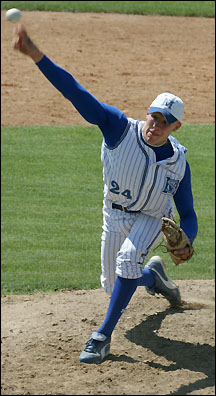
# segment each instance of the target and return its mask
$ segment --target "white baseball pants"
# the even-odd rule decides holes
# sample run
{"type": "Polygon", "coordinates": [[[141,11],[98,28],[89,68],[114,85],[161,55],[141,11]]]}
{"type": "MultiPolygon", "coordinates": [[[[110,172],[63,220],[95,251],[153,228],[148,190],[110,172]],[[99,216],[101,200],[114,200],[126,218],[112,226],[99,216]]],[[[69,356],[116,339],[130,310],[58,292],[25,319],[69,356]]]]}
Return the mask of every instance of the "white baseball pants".
{"type": "Polygon", "coordinates": [[[140,213],[126,213],[116,209],[111,209],[104,206],[103,211],[103,229],[101,243],[101,284],[107,294],[111,295],[117,274],[122,278],[135,279],[142,276],[142,272],[143,264],[148,255],[149,252],[160,239],[162,235],[161,228],[161,218],[156,218],[140,213]]]}

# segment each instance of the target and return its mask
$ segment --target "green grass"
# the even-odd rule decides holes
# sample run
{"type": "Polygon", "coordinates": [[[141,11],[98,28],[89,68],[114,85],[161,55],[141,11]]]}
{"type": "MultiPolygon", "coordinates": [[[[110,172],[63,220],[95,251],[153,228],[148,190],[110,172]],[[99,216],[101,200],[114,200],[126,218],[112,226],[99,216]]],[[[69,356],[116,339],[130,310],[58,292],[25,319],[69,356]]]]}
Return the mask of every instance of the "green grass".
{"type": "MultiPolygon", "coordinates": [[[[102,167],[100,160],[100,151],[102,139],[100,131],[95,127],[2,127],[2,134],[2,294],[32,293],[37,290],[46,291],[65,289],[88,289],[100,287],[100,242],[102,227],[102,196],[103,192],[102,167]]],[[[174,279],[214,279],[214,125],[184,125],[175,135],[189,150],[187,156],[191,166],[194,202],[199,222],[199,232],[194,244],[195,254],[190,261],[176,268],[163,248],[159,247],[152,253],[161,255],[166,261],[170,276],[174,279]]]]}
{"type": "Polygon", "coordinates": [[[22,128],[3,128],[2,135],[2,286],[3,292],[26,292],[38,289],[85,288],[92,288],[98,286],[98,274],[100,270],[100,248],[102,193],[103,186],[101,177],[100,148],[102,138],[99,132],[89,128],[42,127],[22,128]]]}
{"type": "Polygon", "coordinates": [[[87,12],[122,13],[123,14],[158,15],[183,16],[215,17],[215,1],[1,1],[1,9],[8,9],[14,7],[18,8],[22,11],[28,10],[31,11],[38,10],[42,11],[87,12]]]}

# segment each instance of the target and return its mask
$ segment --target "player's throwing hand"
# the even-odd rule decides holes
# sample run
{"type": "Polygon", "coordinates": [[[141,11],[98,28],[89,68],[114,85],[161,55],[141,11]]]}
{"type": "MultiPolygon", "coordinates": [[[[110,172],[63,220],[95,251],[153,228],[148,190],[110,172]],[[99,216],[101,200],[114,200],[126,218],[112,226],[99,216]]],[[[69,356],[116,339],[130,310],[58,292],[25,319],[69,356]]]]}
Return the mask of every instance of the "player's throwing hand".
{"type": "Polygon", "coordinates": [[[43,57],[43,53],[40,51],[29,37],[24,27],[20,24],[19,24],[14,28],[14,33],[16,37],[13,42],[13,49],[18,50],[22,53],[31,57],[36,63],[40,61],[43,57]]]}

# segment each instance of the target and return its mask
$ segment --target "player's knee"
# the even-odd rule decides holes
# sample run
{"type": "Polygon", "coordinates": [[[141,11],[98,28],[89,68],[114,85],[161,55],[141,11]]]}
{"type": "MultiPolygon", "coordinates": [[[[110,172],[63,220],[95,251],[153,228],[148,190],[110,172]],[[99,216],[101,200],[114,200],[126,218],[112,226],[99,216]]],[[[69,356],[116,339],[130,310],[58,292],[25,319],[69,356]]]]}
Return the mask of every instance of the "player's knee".
{"type": "Polygon", "coordinates": [[[142,276],[142,264],[138,263],[139,262],[123,261],[122,260],[117,262],[116,270],[116,274],[121,277],[123,278],[132,279],[138,278],[142,276]]]}

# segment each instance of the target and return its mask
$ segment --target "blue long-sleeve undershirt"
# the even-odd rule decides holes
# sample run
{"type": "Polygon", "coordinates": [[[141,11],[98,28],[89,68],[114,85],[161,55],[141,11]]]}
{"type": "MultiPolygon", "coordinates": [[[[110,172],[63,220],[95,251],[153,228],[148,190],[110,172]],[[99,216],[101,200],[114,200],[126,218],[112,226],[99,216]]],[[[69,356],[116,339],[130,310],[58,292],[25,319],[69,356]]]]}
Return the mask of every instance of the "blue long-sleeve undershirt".
{"type": "MultiPolygon", "coordinates": [[[[114,147],[123,134],[128,123],[128,119],[124,113],[114,106],[103,103],[97,99],[89,92],[68,72],[53,62],[45,55],[44,55],[41,61],[36,64],[40,70],[56,89],[60,91],[64,97],[70,101],[76,109],[86,121],[99,127],[104,137],[106,144],[110,147],[114,147]]],[[[184,177],[180,183],[177,191],[173,198],[180,217],[180,225],[192,242],[196,237],[198,228],[197,221],[197,217],[193,205],[193,199],[191,187],[191,177],[189,164],[187,163],[184,177]]],[[[170,145],[159,148],[150,147],[155,151],[157,161],[170,157],[172,149],[170,145]]]]}
{"type": "Polygon", "coordinates": [[[105,141],[108,146],[113,147],[120,138],[124,131],[128,123],[127,117],[117,108],[108,104],[104,104],[98,100],[90,93],[68,72],[53,62],[45,55],[44,56],[41,61],[37,63],[38,67],[56,89],[60,91],[65,98],[69,100],[85,120],[92,124],[97,125],[102,131],[105,141]]]}

